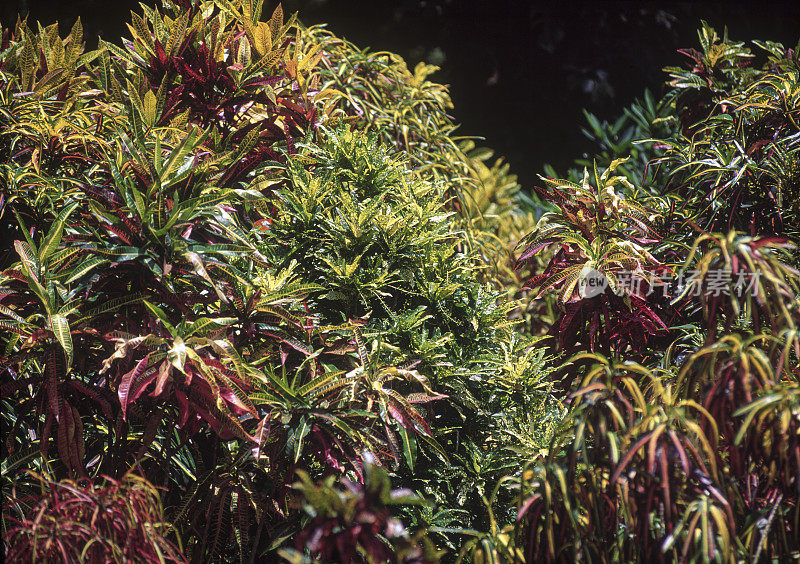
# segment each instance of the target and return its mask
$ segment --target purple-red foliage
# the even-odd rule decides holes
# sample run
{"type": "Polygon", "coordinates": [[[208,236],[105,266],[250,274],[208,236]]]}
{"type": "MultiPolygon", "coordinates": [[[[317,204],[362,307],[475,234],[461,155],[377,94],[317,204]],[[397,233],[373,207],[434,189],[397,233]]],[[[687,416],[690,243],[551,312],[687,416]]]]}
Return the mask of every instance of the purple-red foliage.
{"type": "Polygon", "coordinates": [[[120,482],[107,477],[101,483],[86,479],[76,482],[68,480],[57,482],[37,476],[43,488],[43,493],[37,497],[17,498],[4,509],[3,521],[11,525],[4,537],[4,555],[7,562],[41,562],[69,564],[73,562],[187,562],[176,545],[162,536],[165,529],[160,502],[155,488],[143,479],[128,475],[120,482]],[[15,510],[25,507],[21,516],[15,510]]]}

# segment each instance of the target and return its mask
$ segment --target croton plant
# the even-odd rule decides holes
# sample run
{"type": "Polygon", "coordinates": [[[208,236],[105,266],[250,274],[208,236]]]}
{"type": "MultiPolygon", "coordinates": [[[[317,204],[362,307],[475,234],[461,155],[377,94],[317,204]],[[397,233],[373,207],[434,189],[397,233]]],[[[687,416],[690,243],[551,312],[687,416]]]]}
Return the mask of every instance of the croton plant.
{"type": "Polygon", "coordinates": [[[598,150],[595,160],[560,176],[548,168],[535,195],[522,190],[501,159],[455,134],[448,89],[427,79],[437,69],[421,63],[412,72],[397,54],[364,50],[256,0],[166,0],[131,14],[127,38],[86,52],[80,20],[68,32],[22,20],[3,26],[0,47],[0,217],[12,243],[0,250],[0,352],[4,555],[12,561],[334,562],[744,560],[786,561],[800,554],[800,289],[798,233],[800,49],[756,41],[760,55],[703,25],[688,67],[669,67],[669,91],[660,101],[648,94],[612,126],[589,116],[598,150]]]}

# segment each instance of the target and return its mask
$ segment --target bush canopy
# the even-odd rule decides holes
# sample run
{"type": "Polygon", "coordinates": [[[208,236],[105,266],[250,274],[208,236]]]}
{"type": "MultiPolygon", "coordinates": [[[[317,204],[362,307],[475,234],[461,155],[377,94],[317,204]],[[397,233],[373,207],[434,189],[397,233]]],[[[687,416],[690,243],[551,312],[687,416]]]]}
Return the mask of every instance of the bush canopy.
{"type": "Polygon", "coordinates": [[[85,52],[80,19],[65,37],[57,24],[3,26],[0,50],[0,216],[14,243],[0,255],[4,555],[13,559],[144,561],[297,562],[592,561],[789,559],[800,553],[800,170],[800,48],[756,41],[756,53],[703,24],[688,66],[668,67],[670,89],[660,101],[648,93],[610,125],[586,114],[597,154],[560,175],[547,166],[534,194],[521,189],[507,164],[471,139],[457,136],[447,88],[428,79],[437,68],[421,63],[412,70],[395,54],[360,49],[319,26],[308,27],[257,0],[167,0],[131,15],[128,39],[85,52]]]}

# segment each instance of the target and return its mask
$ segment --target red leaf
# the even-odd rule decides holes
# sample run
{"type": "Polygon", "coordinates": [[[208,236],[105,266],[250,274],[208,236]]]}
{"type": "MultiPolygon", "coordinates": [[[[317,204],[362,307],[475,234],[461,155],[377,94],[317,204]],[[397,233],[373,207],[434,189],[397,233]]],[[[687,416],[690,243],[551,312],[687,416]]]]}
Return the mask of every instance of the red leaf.
{"type": "Polygon", "coordinates": [[[135,379],[143,374],[149,360],[149,352],[142,360],[138,362],[136,366],[122,377],[118,390],[118,394],[122,409],[123,419],[126,419],[127,408],[129,401],[129,395],[131,386],[135,379]]]}
{"type": "Polygon", "coordinates": [[[61,411],[62,419],[58,426],[57,437],[57,445],[60,457],[62,461],[69,470],[77,475],[81,476],[85,476],[85,470],[82,465],[83,440],[79,414],[70,404],[65,402],[64,407],[61,411]]]}
{"type": "Polygon", "coordinates": [[[131,387],[128,397],[128,403],[133,403],[140,397],[145,390],[156,378],[156,371],[154,367],[148,370],[141,376],[135,380],[131,387]]]}
{"type": "Polygon", "coordinates": [[[406,395],[406,400],[410,403],[425,403],[437,400],[443,399],[447,399],[449,396],[443,394],[439,394],[432,396],[420,393],[414,393],[406,395]]]}
{"type": "Polygon", "coordinates": [[[136,457],[137,460],[141,459],[147,451],[153,442],[163,417],[163,410],[158,408],[155,416],[151,417],[149,420],[144,433],[141,439],[141,445],[137,452],[136,457]]]}
{"type": "Polygon", "coordinates": [[[156,397],[162,394],[166,385],[170,378],[172,373],[172,365],[167,358],[165,359],[160,366],[155,388],[151,395],[152,397],[156,397]]]}
{"type": "Polygon", "coordinates": [[[56,346],[50,346],[48,353],[49,356],[46,370],[47,382],[47,392],[50,411],[55,418],[56,422],[60,422],[60,406],[61,400],[58,387],[59,381],[59,376],[63,376],[63,366],[60,361],[61,357],[56,346]]]}
{"type": "Polygon", "coordinates": [[[180,390],[175,389],[175,396],[178,403],[179,411],[179,421],[178,423],[181,428],[185,426],[188,420],[189,414],[189,410],[188,399],[185,393],[180,390]]]}
{"type": "Polygon", "coordinates": [[[69,386],[74,390],[93,399],[99,404],[103,413],[108,419],[112,419],[113,415],[111,409],[111,405],[107,399],[101,395],[100,391],[93,386],[88,386],[74,380],[69,382],[69,386]]]}
{"type": "Polygon", "coordinates": [[[409,422],[403,413],[394,405],[390,402],[388,402],[387,405],[388,410],[392,417],[396,420],[406,429],[413,428],[413,424],[409,422]]]}

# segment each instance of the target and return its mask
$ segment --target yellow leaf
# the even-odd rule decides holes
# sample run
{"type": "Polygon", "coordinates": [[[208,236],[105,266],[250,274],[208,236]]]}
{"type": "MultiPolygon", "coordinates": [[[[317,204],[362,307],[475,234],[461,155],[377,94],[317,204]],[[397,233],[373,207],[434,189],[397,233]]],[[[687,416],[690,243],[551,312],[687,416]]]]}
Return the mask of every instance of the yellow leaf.
{"type": "Polygon", "coordinates": [[[258,53],[262,56],[271,51],[273,43],[272,36],[269,25],[263,22],[259,22],[258,26],[255,31],[255,47],[258,53]]]}
{"type": "Polygon", "coordinates": [[[281,4],[279,3],[272,15],[272,16],[269,22],[269,26],[272,38],[277,39],[280,31],[283,24],[283,13],[281,4]]]}
{"type": "Polygon", "coordinates": [[[148,90],[144,97],[143,104],[143,119],[148,127],[152,127],[155,125],[157,117],[157,102],[156,97],[152,91],[148,90]]]}

